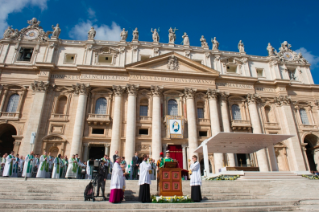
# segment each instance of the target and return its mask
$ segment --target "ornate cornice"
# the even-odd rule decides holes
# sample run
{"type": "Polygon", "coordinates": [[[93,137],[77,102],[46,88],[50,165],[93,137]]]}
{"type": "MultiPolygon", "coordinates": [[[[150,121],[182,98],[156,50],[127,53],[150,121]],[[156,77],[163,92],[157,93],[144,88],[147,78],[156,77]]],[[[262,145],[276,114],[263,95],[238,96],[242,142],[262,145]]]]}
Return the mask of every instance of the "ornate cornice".
{"type": "Polygon", "coordinates": [[[139,88],[139,85],[129,84],[126,85],[126,86],[128,94],[131,95],[136,96],[137,92],[139,88]]]}
{"type": "Polygon", "coordinates": [[[160,96],[163,90],[163,87],[161,86],[155,86],[151,85],[151,91],[153,96],[160,96]]]}
{"type": "Polygon", "coordinates": [[[208,98],[211,99],[217,99],[219,92],[219,90],[217,89],[208,89],[206,95],[207,93],[208,98]]]}
{"type": "Polygon", "coordinates": [[[46,92],[49,87],[49,82],[37,81],[33,81],[35,82],[31,83],[31,87],[33,91],[38,92],[44,92],[42,91],[46,92]]]}
{"type": "Polygon", "coordinates": [[[85,94],[87,95],[90,89],[90,85],[89,84],[87,85],[78,83],[74,85],[72,85],[73,90],[75,94],[85,94]]]}
{"type": "Polygon", "coordinates": [[[112,87],[114,95],[117,96],[121,96],[125,90],[125,87],[121,86],[113,85],[112,87]]]}
{"type": "Polygon", "coordinates": [[[289,105],[291,102],[291,98],[289,96],[285,96],[281,95],[277,97],[275,97],[275,101],[277,105],[289,105]]]}
{"type": "Polygon", "coordinates": [[[196,94],[197,89],[192,88],[188,88],[186,87],[184,91],[185,97],[188,98],[194,98],[195,92],[196,94]]]}

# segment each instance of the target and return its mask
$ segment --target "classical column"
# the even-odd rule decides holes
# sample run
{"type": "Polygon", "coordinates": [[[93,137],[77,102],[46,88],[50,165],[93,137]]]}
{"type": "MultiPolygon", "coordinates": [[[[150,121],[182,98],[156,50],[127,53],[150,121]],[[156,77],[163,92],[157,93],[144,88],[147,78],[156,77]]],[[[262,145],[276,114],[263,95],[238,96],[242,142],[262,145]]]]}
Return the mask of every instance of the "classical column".
{"type": "Polygon", "coordinates": [[[6,100],[8,91],[8,87],[7,89],[5,86],[2,99],[0,107],[0,116],[3,111],[4,104],[6,100]]]}
{"type": "MultiPolygon", "coordinates": [[[[211,126],[211,132],[212,136],[220,132],[220,126],[218,108],[217,106],[218,90],[216,90],[208,89],[207,94],[209,101],[210,118],[211,126]]],[[[219,171],[223,166],[223,153],[214,153],[214,161],[215,173],[218,173],[219,171]]]]}
{"type": "Polygon", "coordinates": [[[251,167],[250,156],[250,154],[245,154],[246,156],[246,161],[247,167],[251,167]]]}
{"type": "Polygon", "coordinates": [[[139,86],[139,85],[128,84],[126,88],[127,88],[128,96],[127,116],[126,133],[125,155],[126,160],[129,161],[133,158],[135,152],[135,148],[136,128],[136,97],[139,86]]]}
{"type": "Polygon", "coordinates": [[[194,152],[198,146],[198,142],[196,117],[195,109],[194,94],[196,93],[197,89],[189,88],[185,88],[184,92],[186,99],[187,109],[187,113],[188,133],[188,145],[189,147],[190,157],[194,156],[192,155],[197,155],[198,157],[198,154],[194,152]]]}
{"type": "Polygon", "coordinates": [[[290,105],[291,101],[289,97],[287,96],[280,96],[276,98],[277,105],[279,106],[279,110],[282,117],[280,120],[282,123],[282,129],[284,134],[295,135],[297,135],[293,137],[288,139],[286,143],[288,147],[289,152],[288,153],[290,169],[290,171],[305,171],[306,167],[304,161],[304,157],[303,157],[301,145],[298,136],[298,132],[296,128],[296,125],[292,110],[290,105]]]}
{"type": "Polygon", "coordinates": [[[187,159],[186,150],[187,144],[182,144],[182,148],[183,160],[183,169],[184,169],[188,170],[187,163],[187,159]]]}
{"type": "Polygon", "coordinates": [[[47,91],[49,87],[49,82],[38,81],[34,81],[31,85],[33,98],[32,104],[29,112],[29,116],[25,126],[26,126],[26,129],[24,133],[23,141],[21,144],[21,148],[20,155],[26,155],[30,153],[30,151],[28,150],[37,150],[41,147],[38,148],[38,147],[40,140],[39,132],[42,126],[41,124],[41,120],[43,113],[44,104],[46,97],[47,91]],[[29,149],[31,136],[32,131],[36,133],[36,136],[34,140],[34,145],[32,145],[31,149],[29,149]]]}
{"type": "Polygon", "coordinates": [[[84,149],[83,147],[84,150],[83,155],[83,160],[84,162],[88,160],[88,153],[89,153],[88,149],[89,143],[84,143],[83,145],[84,149]]]}
{"type": "MultiPolygon", "coordinates": [[[[224,132],[231,132],[230,121],[229,117],[229,113],[227,104],[227,100],[229,96],[229,93],[224,92],[222,93],[221,94],[221,110],[222,120],[224,132]]],[[[227,153],[227,161],[224,162],[224,164],[228,164],[228,166],[233,167],[237,166],[236,165],[235,160],[234,153],[227,153]]]]}
{"type": "Polygon", "coordinates": [[[112,132],[110,154],[111,155],[115,154],[116,149],[117,150],[119,151],[119,156],[121,153],[120,149],[121,145],[121,125],[122,119],[121,115],[122,103],[122,95],[125,89],[125,87],[113,85],[114,99],[114,108],[113,119],[112,132]]]}
{"type": "MultiPolygon", "coordinates": [[[[253,133],[260,134],[262,134],[262,129],[261,127],[259,115],[257,109],[256,101],[257,95],[252,94],[248,94],[247,97],[248,104],[250,117],[253,130],[253,133]]],[[[260,149],[262,150],[257,151],[257,158],[260,171],[269,171],[268,161],[265,149],[260,149]]]]}
{"type": "Polygon", "coordinates": [[[105,148],[105,153],[103,154],[110,156],[109,154],[109,150],[110,144],[104,144],[105,148]]]}
{"type": "Polygon", "coordinates": [[[161,123],[161,93],[163,89],[163,87],[157,86],[151,86],[151,91],[153,96],[152,99],[152,148],[152,156],[155,160],[156,162],[159,158],[162,147],[161,128],[162,121],[161,123]]]}
{"type": "Polygon", "coordinates": [[[73,130],[73,134],[70,153],[70,157],[75,154],[77,154],[81,155],[82,144],[82,140],[84,125],[84,121],[86,113],[86,109],[87,97],[90,87],[89,85],[81,84],[77,83],[76,85],[72,85],[75,95],[78,95],[78,101],[77,105],[75,118],[73,130]]]}

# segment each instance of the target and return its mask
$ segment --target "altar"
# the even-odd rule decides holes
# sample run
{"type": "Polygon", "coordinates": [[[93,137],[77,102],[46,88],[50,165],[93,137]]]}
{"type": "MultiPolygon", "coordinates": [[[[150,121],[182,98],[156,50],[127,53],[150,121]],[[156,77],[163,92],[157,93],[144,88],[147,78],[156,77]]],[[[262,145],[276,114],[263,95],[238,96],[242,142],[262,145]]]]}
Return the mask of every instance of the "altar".
{"type": "Polygon", "coordinates": [[[164,168],[160,168],[158,174],[158,195],[161,196],[181,196],[183,195],[182,188],[182,170],[181,168],[177,168],[178,166],[177,162],[166,162],[164,166],[164,168]]]}

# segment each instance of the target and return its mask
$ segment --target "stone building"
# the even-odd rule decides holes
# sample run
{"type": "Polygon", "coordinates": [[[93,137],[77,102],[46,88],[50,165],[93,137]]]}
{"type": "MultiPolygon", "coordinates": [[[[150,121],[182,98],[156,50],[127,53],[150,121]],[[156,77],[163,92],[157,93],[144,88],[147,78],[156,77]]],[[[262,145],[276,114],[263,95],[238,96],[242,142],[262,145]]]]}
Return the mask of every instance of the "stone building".
{"type": "MultiPolygon", "coordinates": [[[[238,44],[238,52],[221,51],[216,37],[212,41],[212,49],[209,48],[204,36],[200,37],[201,47],[190,46],[191,39],[184,33],[184,45],[174,44],[176,38],[175,29],[169,29],[169,43],[160,43],[159,32],[151,30],[153,42],[139,41],[137,28],[133,33],[133,41],[127,42],[127,31],[123,29],[120,42],[95,40],[95,29],[91,28],[86,41],[64,40],[59,38],[60,30],[59,25],[53,27],[53,32],[45,32],[34,17],[23,30],[15,30],[9,27],[0,41],[0,154],[13,150],[21,155],[26,155],[32,150],[40,154],[44,151],[51,152],[55,157],[58,153],[69,156],[78,152],[83,160],[93,157],[101,157],[105,154],[113,155],[117,149],[129,162],[135,151],[139,154],[150,154],[152,158],[158,159],[160,152],[170,150],[172,157],[177,158],[181,167],[186,167],[192,153],[203,140],[219,132],[240,132],[297,135],[274,146],[279,171],[292,171],[319,170],[319,156],[318,129],[319,125],[318,102],[319,86],[315,85],[310,70],[310,65],[301,55],[294,52],[286,41],[282,43],[278,53],[269,43],[267,48],[268,56],[258,56],[246,54],[242,40],[238,44]]],[[[268,161],[267,148],[252,154],[230,154],[213,153],[210,156],[211,173],[223,166],[258,166],[258,160],[268,161]]],[[[269,165],[264,164],[261,170],[273,170],[269,165]]]]}

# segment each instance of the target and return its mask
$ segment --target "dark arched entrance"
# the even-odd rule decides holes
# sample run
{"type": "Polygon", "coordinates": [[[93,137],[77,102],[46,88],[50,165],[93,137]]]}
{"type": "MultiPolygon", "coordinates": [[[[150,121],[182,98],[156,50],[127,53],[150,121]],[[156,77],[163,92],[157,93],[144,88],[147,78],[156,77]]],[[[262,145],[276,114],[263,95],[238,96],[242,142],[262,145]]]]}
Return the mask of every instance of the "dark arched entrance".
{"type": "Polygon", "coordinates": [[[309,165],[310,171],[317,171],[317,163],[315,159],[315,149],[319,148],[318,137],[312,134],[305,136],[304,143],[308,144],[306,146],[306,152],[309,165]]]}
{"type": "Polygon", "coordinates": [[[13,144],[15,140],[12,136],[17,134],[15,127],[9,124],[1,124],[0,127],[0,153],[1,157],[4,153],[8,153],[9,154],[12,150],[13,152],[14,145],[15,144],[13,144]]]}

